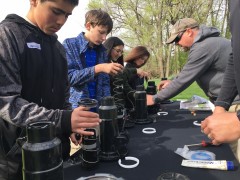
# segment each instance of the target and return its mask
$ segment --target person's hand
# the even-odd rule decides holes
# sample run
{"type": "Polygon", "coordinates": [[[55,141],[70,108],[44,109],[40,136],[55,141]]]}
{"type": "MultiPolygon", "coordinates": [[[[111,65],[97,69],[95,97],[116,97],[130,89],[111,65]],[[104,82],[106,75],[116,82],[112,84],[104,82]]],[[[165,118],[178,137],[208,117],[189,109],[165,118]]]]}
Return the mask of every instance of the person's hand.
{"type": "Polygon", "coordinates": [[[96,74],[102,72],[112,75],[114,75],[118,74],[118,73],[123,71],[123,66],[121,64],[117,63],[102,63],[104,64],[99,64],[95,66],[95,72],[96,74]]]}
{"type": "Polygon", "coordinates": [[[94,133],[92,132],[86,131],[83,129],[88,128],[98,126],[101,121],[98,114],[93,112],[87,111],[89,109],[85,107],[77,107],[79,108],[75,108],[72,113],[71,118],[72,132],[77,133],[83,135],[89,136],[90,135],[94,135],[94,133]]]}
{"type": "Polygon", "coordinates": [[[223,113],[227,111],[222,107],[218,106],[217,105],[214,109],[213,114],[219,113],[223,113]]]}
{"type": "MultiPolygon", "coordinates": [[[[80,138],[78,141],[76,138],[77,133],[76,135],[76,133],[72,133],[70,136],[71,141],[77,146],[77,145],[81,144],[82,140],[82,136],[79,134],[78,134],[80,138]]],[[[83,130],[84,130],[84,129],[83,128],[83,130]]]]}
{"type": "Polygon", "coordinates": [[[153,105],[154,104],[153,97],[152,95],[147,95],[147,106],[153,105]]]}
{"type": "Polygon", "coordinates": [[[227,143],[231,142],[240,138],[240,124],[239,120],[234,112],[225,112],[223,113],[216,113],[208,117],[203,121],[201,123],[201,128],[202,132],[208,135],[209,139],[211,139],[213,144],[216,145],[223,143],[227,143]]]}
{"type": "Polygon", "coordinates": [[[159,91],[167,87],[171,82],[171,80],[163,80],[163,82],[162,80],[158,86],[158,89],[159,91]]]}
{"type": "Polygon", "coordinates": [[[150,75],[148,72],[144,71],[141,69],[137,69],[137,75],[141,78],[145,77],[149,79],[150,75]]]}

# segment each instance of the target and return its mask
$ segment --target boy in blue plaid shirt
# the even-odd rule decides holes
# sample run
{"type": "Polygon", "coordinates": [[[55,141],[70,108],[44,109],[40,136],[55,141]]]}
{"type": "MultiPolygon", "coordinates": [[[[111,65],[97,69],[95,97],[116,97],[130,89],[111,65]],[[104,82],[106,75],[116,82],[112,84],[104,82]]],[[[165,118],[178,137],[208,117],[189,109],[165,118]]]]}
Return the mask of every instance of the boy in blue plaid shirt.
{"type": "Polygon", "coordinates": [[[118,72],[122,71],[123,66],[117,63],[108,63],[108,59],[107,57],[106,50],[102,44],[106,40],[106,36],[111,32],[113,25],[112,20],[108,13],[101,10],[91,10],[86,13],[85,18],[85,24],[86,32],[81,32],[77,37],[71,38],[64,40],[63,44],[66,50],[66,54],[68,62],[68,74],[70,82],[71,87],[70,92],[70,98],[69,100],[72,104],[72,108],[78,107],[78,103],[80,99],[85,98],[90,98],[98,100],[100,103],[101,98],[106,96],[110,96],[110,89],[109,74],[113,75],[118,73],[118,72]]]}

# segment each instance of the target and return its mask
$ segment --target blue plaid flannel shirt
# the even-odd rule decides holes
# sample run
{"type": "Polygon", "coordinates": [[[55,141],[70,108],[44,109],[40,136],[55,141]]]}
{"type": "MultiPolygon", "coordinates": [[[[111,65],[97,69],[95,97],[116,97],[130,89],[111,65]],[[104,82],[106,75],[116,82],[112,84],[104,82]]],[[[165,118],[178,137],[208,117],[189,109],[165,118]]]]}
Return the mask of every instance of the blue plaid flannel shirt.
{"type": "MultiPolygon", "coordinates": [[[[63,45],[66,50],[66,55],[68,63],[68,74],[71,87],[70,88],[70,96],[69,101],[72,105],[72,109],[78,107],[78,103],[81,98],[89,98],[88,82],[92,81],[96,81],[96,98],[100,104],[101,97],[110,96],[110,86],[109,75],[105,73],[100,73],[96,76],[94,76],[94,67],[87,67],[85,60],[85,53],[87,49],[89,43],[84,37],[84,31],[77,36],[78,37],[73,38],[69,38],[64,40],[63,45]]],[[[103,63],[107,63],[107,56],[106,49],[102,46],[104,45],[100,45],[96,47],[97,53],[97,58],[96,60],[97,64],[103,63]]]]}

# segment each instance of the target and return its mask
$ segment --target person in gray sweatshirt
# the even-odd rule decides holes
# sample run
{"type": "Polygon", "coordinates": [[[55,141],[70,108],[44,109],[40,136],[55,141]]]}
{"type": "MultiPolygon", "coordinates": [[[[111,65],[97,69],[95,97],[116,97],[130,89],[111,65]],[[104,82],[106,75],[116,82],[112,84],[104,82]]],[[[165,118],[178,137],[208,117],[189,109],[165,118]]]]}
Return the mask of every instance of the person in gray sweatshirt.
{"type": "Polygon", "coordinates": [[[182,70],[172,81],[168,80],[162,81],[161,82],[158,88],[160,90],[157,94],[152,96],[150,95],[147,96],[147,104],[150,105],[164,101],[169,99],[175,96],[184,90],[189,86],[195,81],[197,82],[200,87],[205,93],[209,98],[212,103],[217,99],[221,86],[225,70],[227,63],[231,56],[232,52],[231,41],[227,39],[220,36],[220,32],[217,28],[213,27],[208,27],[204,25],[199,25],[197,21],[191,18],[185,18],[177,21],[174,25],[171,31],[171,35],[167,41],[166,44],[174,43],[184,49],[189,51],[188,59],[182,70]]]}

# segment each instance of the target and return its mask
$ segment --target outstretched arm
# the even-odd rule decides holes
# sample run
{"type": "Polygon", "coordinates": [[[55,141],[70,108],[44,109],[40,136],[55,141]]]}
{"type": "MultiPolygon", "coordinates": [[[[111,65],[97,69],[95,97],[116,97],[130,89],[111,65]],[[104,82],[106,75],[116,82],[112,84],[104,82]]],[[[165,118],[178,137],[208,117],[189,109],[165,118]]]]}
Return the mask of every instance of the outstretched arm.
{"type": "Polygon", "coordinates": [[[192,51],[191,54],[189,54],[187,63],[184,66],[182,70],[177,76],[177,77],[172,80],[170,84],[169,84],[163,89],[153,96],[154,101],[158,102],[159,101],[163,101],[171,98],[175,96],[184,90],[190,85],[208,69],[211,65],[213,60],[211,58],[208,53],[207,47],[200,47],[202,48],[201,52],[199,51],[195,51],[197,52],[192,51]]]}

